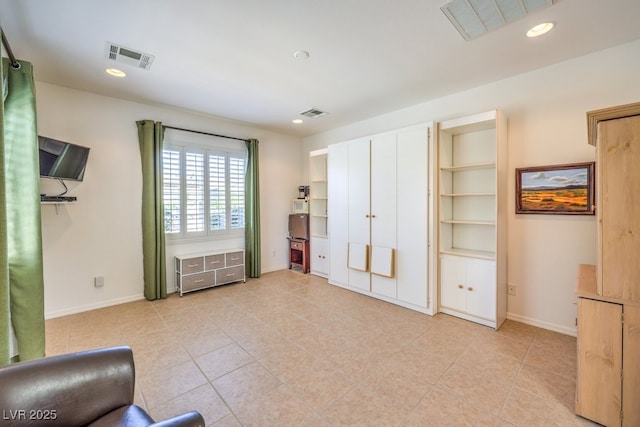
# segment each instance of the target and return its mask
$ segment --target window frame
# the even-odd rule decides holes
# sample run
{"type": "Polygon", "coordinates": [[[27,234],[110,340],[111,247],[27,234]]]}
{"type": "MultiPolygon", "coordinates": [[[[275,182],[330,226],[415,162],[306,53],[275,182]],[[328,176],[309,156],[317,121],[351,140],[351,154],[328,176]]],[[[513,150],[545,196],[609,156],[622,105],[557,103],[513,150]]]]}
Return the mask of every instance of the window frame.
{"type": "Polygon", "coordinates": [[[245,144],[231,143],[217,143],[209,144],[195,143],[175,138],[170,141],[166,141],[163,148],[163,161],[162,170],[164,186],[164,150],[178,151],[180,170],[180,232],[165,232],[165,240],[170,243],[179,242],[187,242],[244,237],[245,225],[244,217],[242,227],[231,228],[232,205],[230,192],[231,170],[229,166],[232,158],[242,159],[244,167],[242,178],[244,190],[242,200],[246,197],[246,170],[248,158],[248,152],[245,144]],[[187,207],[186,174],[187,153],[196,153],[203,154],[204,202],[204,231],[187,231],[186,211],[187,207]],[[210,182],[211,174],[209,161],[211,156],[217,156],[224,157],[225,171],[224,175],[225,183],[225,229],[211,230],[211,203],[210,182]]]}

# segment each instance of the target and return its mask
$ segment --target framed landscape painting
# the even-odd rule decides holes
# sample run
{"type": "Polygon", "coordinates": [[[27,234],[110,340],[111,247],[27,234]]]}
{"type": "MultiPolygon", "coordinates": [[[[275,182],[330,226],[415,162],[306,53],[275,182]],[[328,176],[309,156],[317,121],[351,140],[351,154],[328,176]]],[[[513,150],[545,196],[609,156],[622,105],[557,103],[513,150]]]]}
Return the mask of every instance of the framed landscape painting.
{"type": "Polygon", "coordinates": [[[516,214],[555,214],[578,215],[593,215],[595,211],[595,189],[594,185],[595,179],[595,162],[523,168],[516,168],[516,214]]]}

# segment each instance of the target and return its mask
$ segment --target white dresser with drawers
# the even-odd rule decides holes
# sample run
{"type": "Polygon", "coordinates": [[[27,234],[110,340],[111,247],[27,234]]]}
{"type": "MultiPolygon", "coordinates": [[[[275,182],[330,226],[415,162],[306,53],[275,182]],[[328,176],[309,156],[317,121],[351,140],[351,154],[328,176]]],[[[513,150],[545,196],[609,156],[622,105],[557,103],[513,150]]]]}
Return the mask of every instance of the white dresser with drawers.
{"type": "Polygon", "coordinates": [[[224,250],[175,256],[176,282],[177,289],[181,297],[184,293],[206,288],[230,283],[240,281],[246,281],[245,272],[245,258],[243,249],[228,249],[224,250]]]}

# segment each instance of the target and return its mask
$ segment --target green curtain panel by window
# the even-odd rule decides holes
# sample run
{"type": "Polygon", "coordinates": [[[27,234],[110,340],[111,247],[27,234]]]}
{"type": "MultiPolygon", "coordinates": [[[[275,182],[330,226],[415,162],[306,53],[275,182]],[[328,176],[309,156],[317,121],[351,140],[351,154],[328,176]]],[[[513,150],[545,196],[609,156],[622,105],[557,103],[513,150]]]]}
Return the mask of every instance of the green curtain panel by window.
{"type": "Polygon", "coordinates": [[[154,123],[150,120],[137,121],[140,150],[141,154],[143,187],[142,192],[142,223],[143,245],[144,283],[144,295],[149,300],[167,298],[166,281],[166,266],[164,220],[162,168],[162,157],[164,133],[164,129],[161,122],[154,123]]]}
{"type": "Polygon", "coordinates": [[[259,142],[256,138],[247,141],[248,155],[248,161],[245,182],[245,238],[246,274],[248,277],[257,278],[261,276],[261,249],[260,226],[259,176],[259,152],[258,148],[259,142]]]}
{"type": "Polygon", "coordinates": [[[45,352],[44,292],[41,224],[39,192],[39,164],[37,138],[35,97],[32,64],[20,60],[20,68],[11,67],[7,59],[2,58],[2,87],[3,103],[0,109],[2,128],[0,146],[0,176],[2,188],[0,202],[0,364],[43,357],[45,352]],[[15,346],[12,337],[12,330],[15,335],[15,346]]]}

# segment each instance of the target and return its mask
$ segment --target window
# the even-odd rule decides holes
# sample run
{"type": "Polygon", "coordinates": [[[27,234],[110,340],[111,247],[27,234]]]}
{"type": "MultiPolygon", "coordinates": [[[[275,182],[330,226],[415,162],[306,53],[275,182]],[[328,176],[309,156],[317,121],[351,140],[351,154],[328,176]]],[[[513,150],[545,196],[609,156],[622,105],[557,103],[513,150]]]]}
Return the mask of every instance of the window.
{"type": "Polygon", "coordinates": [[[209,237],[219,235],[242,234],[244,230],[245,219],[244,212],[246,152],[234,152],[221,149],[166,145],[163,152],[164,220],[167,239],[183,239],[209,237]]]}

